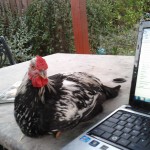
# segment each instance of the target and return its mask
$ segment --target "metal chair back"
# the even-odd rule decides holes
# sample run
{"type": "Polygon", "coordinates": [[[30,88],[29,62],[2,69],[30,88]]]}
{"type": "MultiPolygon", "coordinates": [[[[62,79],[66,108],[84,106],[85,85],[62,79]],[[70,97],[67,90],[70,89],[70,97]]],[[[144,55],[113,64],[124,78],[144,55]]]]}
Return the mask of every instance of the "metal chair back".
{"type": "Polygon", "coordinates": [[[0,36],[0,68],[4,66],[13,65],[15,64],[15,62],[12,56],[11,50],[10,49],[6,42],[4,37],[2,36],[0,36]]]}

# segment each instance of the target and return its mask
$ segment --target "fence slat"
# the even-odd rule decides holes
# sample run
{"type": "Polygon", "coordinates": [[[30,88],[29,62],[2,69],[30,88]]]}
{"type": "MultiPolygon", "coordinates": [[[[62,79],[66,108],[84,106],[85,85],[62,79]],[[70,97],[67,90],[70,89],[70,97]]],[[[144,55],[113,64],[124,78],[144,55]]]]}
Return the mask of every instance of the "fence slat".
{"type": "Polygon", "coordinates": [[[30,4],[32,0],[0,0],[1,9],[0,7],[1,11],[0,9],[1,13],[3,13],[2,10],[2,6],[7,6],[12,12],[16,11],[17,12],[21,15],[27,8],[30,4]]]}
{"type": "Polygon", "coordinates": [[[27,1],[28,7],[32,1],[33,0],[27,0],[27,1]]]}
{"type": "Polygon", "coordinates": [[[26,10],[28,6],[27,7],[28,1],[29,0],[22,0],[22,7],[23,11],[26,10]]]}
{"type": "Polygon", "coordinates": [[[16,5],[15,0],[9,0],[10,8],[12,11],[13,12],[17,11],[16,10],[16,5]]]}
{"type": "Polygon", "coordinates": [[[20,15],[22,14],[22,12],[21,1],[20,0],[16,0],[17,10],[20,15]]]}

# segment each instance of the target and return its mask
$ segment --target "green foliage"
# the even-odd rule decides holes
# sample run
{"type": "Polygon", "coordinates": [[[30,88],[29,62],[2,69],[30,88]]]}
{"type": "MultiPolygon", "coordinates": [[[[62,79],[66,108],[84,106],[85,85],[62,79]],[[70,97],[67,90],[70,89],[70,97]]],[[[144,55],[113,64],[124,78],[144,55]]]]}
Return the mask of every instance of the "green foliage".
{"type": "MultiPolygon", "coordinates": [[[[75,48],[74,47],[74,39],[72,27],[72,22],[70,0],[32,0],[32,2],[26,11],[26,12],[20,15],[16,12],[12,12],[8,5],[2,6],[0,4],[0,35],[2,35],[6,38],[8,42],[11,47],[13,54],[17,62],[25,61],[30,59],[34,56],[38,54],[43,56],[48,54],[59,53],[57,52],[73,53],[75,48]]],[[[87,0],[87,12],[88,22],[89,36],[91,51],[95,54],[97,50],[102,48],[106,50],[106,54],[121,55],[134,55],[135,48],[137,39],[137,25],[142,17],[144,13],[149,12],[150,0],[97,0],[87,0]]]]}
{"type": "Polygon", "coordinates": [[[136,47],[136,41],[138,41],[134,39],[137,39],[137,31],[132,29],[133,30],[123,31],[119,34],[118,32],[118,34],[110,33],[106,36],[100,35],[99,39],[100,43],[100,48],[105,48],[106,50],[106,54],[117,55],[134,55],[135,45],[136,47]]]}
{"type": "Polygon", "coordinates": [[[8,5],[5,5],[4,9],[0,4],[1,15],[0,18],[0,34],[4,36],[11,47],[12,52],[15,58],[16,62],[20,62],[25,61],[30,59],[37,54],[42,56],[58,52],[65,52],[72,53],[74,49],[73,39],[72,24],[70,1],[68,0],[58,0],[54,1],[50,0],[33,0],[31,4],[28,8],[25,13],[21,14],[21,15],[16,12],[12,12],[8,5]]]}
{"type": "Polygon", "coordinates": [[[22,62],[28,60],[32,58],[32,55],[31,50],[32,46],[30,42],[32,38],[32,35],[29,31],[28,33],[28,28],[25,22],[26,18],[25,16],[21,16],[16,13],[18,12],[12,12],[8,6],[8,5],[3,6],[5,7],[0,6],[1,13],[0,22],[0,35],[3,35],[7,41],[12,52],[13,56],[14,57],[16,62],[22,62]]]}
{"type": "Polygon", "coordinates": [[[112,3],[114,8],[112,11],[113,11],[113,23],[116,27],[117,24],[119,27],[127,28],[126,29],[132,28],[134,24],[136,24],[138,20],[142,17],[143,13],[144,5],[144,0],[137,0],[139,1],[131,0],[116,0],[112,3]]]}
{"type": "Polygon", "coordinates": [[[34,0],[30,6],[29,7],[26,13],[27,19],[27,24],[29,28],[29,31],[31,31],[36,35],[32,40],[34,53],[39,53],[37,54],[44,55],[59,52],[73,52],[73,39],[72,24],[71,15],[70,4],[68,0],[54,0],[56,1],[50,0],[34,0]]]}
{"type": "Polygon", "coordinates": [[[87,14],[88,18],[89,32],[90,44],[92,49],[97,49],[100,43],[99,41],[99,37],[102,33],[102,35],[106,35],[110,32],[112,24],[111,20],[112,16],[111,9],[112,11],[113,6],[110,2],[110,0],[87,0],[87,14]]]}
{"type": "Polygon", "coordinates": [[[87,11],[89,27],[89,36],[91,48],[92,52],[95,53],[96,52],[98,48],[102,48],[106,49],[107,54],[112,54],[133,55],[136,46],[137,36],[137,25],[143,16],[143,13],[149,9],[147,4],[149,0],[137,0],[139,1],[131,0],[100,0],[87,0],[87,11]]]}
{"type": "Polygon", "coordinates": [[[10,38],[8,38],[8,41],[9,45],[13,51],[12,50],[15,59],[17,62],[21,62],[29,60],[33,57],[32,52],[32,43],[31,41],[34,36],[34,34],[33,33],[28,31],[28,26],[26,24],[26,20],[25,16],[19,17],[12,23],[12,21],[10,24],[11,28],[8,29],[11,29],[10,34],[9,33],[10,38]],[[16,27],[13,26],[16,25],[16,27]]]}

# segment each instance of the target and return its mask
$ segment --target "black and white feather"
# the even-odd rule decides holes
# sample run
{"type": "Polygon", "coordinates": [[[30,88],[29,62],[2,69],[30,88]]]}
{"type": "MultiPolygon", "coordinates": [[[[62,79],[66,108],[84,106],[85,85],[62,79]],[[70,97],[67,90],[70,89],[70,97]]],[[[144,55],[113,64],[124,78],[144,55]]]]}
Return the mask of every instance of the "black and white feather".
{"type": "Polygon", "coordinates": [[[93,76],[86,73],[80,72],[76,72],[72,74],[58,74],[48,77],[48,84],[41,88],[36,88],[32,86],[31,80],[30,80],[26,76],[19,88],[15,100],[15,106],[14,110],[15,114],[15,118],[20,128],[25,135],[34,137],[37,136],[49,133],[49,132],[62,131],[75,127],[79,123],[83,121],[89,120],[102,111],[102,103],[107,99],[116,97],[121,86],[117,86],[113,88],[108,87],[103,85],[99,79],[93,76]]]}

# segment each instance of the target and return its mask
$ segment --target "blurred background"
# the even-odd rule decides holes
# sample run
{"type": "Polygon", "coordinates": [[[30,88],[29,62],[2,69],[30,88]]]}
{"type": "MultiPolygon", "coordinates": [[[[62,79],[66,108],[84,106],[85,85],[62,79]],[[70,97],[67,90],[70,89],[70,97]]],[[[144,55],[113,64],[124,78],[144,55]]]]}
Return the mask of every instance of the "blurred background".
{"type": "MultiPolygon", "coordinates": [[[[40,55],[44,56],[46,55],[60,52],[61,53],[75,53],[74,40],[73,30],[72,25],[72,21],[70,0],[0,0],[0,35],[4,36],[8,44],[11,48],[14,57],[17,63],[25,61],[30,59],[36,55],[40,55]]],[[[149,8],[150,4],[150,0],[137,0],[139,1],[131,0],[87,0],[86,5],[88,21],[88,28],[89,38],[91,53],[96,54],[119,55],[134,55],[135,50],[136,46],[138,26],[141,19],[145,17],[150,10],[149,8]]]]}

